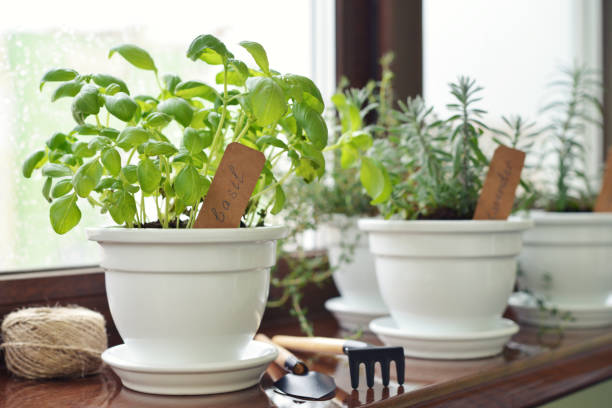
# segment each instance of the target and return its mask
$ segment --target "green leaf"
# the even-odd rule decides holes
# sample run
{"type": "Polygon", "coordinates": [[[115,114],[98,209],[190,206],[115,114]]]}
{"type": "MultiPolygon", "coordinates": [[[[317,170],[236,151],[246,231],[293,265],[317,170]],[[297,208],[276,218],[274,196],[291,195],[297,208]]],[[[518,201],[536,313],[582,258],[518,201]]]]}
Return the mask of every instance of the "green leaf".
{"type": "Polygon", "coordinates": [[[102,128],[99,133],[102,137],[103,136],[107,137],[113,140],[115,140],[120,133],[118,130],[111,128],[102,128]]]}
{"type": "Polygon", "coordinates": [[[79,141],[79,142],[74,143],[72,146],[72,150],[75,157],[83,158],[92,157],[96,152],[95,150],[90,148],[87,143],[79,141]]]}
{"type": "Polygon", "coordinates": [[[46,72],[40,82],[39,87],[41,91],[46,82],[63,82],[72,80],[78,76],[78,72],[74,70],[70,69],[56,68],[57,69],[52,69],[46,72]]]}
{"type": "Polygon", "coordinates": [[[148,156],[157,156],[161,155],[166,156],[171,156],[179,151],[171,143],[165,142],[149,141],[151,142],[146,143],[144,153],[148,156]]]}
{"type": "Polygon", "coordinates": [[[130,121],[133,117],[138,107],[137,103],[124,92],[120,92],[114,95],[108,95],[104,97],[105,101],[105,105],[109,113],[121,120],[125,122],[130,121]]]}
{"type": "Polygon", "coordinates": [[[273,207],[271,210],[271,214],[275,215],[277,214],[283,209],[286,198],[285,194],[281,186],[277,186],[275,192],[275,202],[273,207]]]}
{"type": "Polygon", "coordinates": [[[79,168],[73,177],[72,182],[76,192],[79,196],[84,198],[87,197],[96,186],[102,177],[103,169],[102,165],[100,164],[98,160],[94,160],[85,164],[79,168]]]}
{"type": "Polygon", "coordinates": [[[224,70],[218,73],[215,78],[217,84],[223,84],[224,82],[225,75],[227,75],[227,80],[228,84],[240,87],[244,86],[246,80],[248,76],[245,76],[241,71],[237,70],[234,66],[229,66],[226,74],[224,70]]]}
{"type": "Polygon", "coordinates": [[[353,136],[350,141],[353,144],[360,149],[364,151],[368,150],[373,144],[373,139],[371,135],[367,133],[363,132],[358,132],[360,133],[354,133],[353,136]]]}
{"type": "Polygon", "coordinates": [[[58,132],[52,135],[46,142],[46,144],[50,149],[55,150],[53,149],[58,149],[66,144],[66,135],[62,133],[58,132]]]}
{"type": "Polygon", "coordinates": [[[174,94],[177,84],[181,82],[181,80],[179,76],[172,74],[164,74],[162,78],[167,90],[172,94],[174,94]]]}
{"type": "Polygon", "coordinates": [[[103,136],[96,136],[88,143],[88,147],[96,151],[100,150],[108,146],[112,143],[111,139],[108,138],[103,136]]]}
{"type": "Polygon", "coordinates": [[[192,155],[196,154],[200,152],[205,148],[209,146],[212,142],[212,136],[202,131],[187,127],[184,132],[183,141],[183,145],[192,155]]]}
{"type": "Polygon", "coordinates": [[[219,96],[217,91],[212,87],[202,82],[198,81],[188,81],[184,82],[180,82],[176,87],[174,91],[175,95],[181,97],[189,99],[195,97],[200,97],[209,101],[214,102],[219,96]]]}
{"type": "Polygon", "coordinates": [[[114,221],[119,225],[126,223],[131,224],[136,214],[136,204],[133,196],[127,190],[117,190],[112,193],[111,200],[111,204],[109,207],[109,212],[114,221]]]}
{"type": "Polygon", "coordinates": [[[269,74],[269,64],[266,52],[264,48],[258,42],[245,41],[238,43],[247,50],[251,55],[259,67],[264,73],[269,74]]]}
{"type": "Polygon", "coordinates": [[[313,144],[313,145],[322,150],[327,145],[328,137],[328,131],[326,123],[319,113],[307,105],[300,103],[295,103],[293,109],[293,113],[298,124],[300,126],[305,130],[308,138],[313,144]]]}
{"type": "Polygon", "coordinates": [[[83,83],[79,81],[70,81],[62,84],[56,88],[52,95],[51,100],[53,102],[63,97],[73,97],[78,94],[83,85],[83,83]]]}
{"type": "Polygon", "coordinates": [[[42,175],[46,177],[51,177],[56,178],[70,176],[72,175],[72,171],[66,166],[61,164],[53,163],[46,163],[42,168],[42,175]]]}
{"type": "MultiPolygon", "coordinates": [[[[100,107],[98,99],[99,94],[97,87],[88,84],[83,86],[79,92],[75,97],[73,101],[72,107],[73,111],[73,116],[76,114],[80,115],[83,120],[87,115],[94,115],[99,113],[100,107]]],[[[77,122],[82,124],[82,120],[77,122]]]]}
{"type": "Polygon", "coordinates": [[[53,202],[50,208],[50,222],[55,232],[59,234],[64,234],[72,229],[79,223],[81,216],[81,212],[76,204],[77,200],[76,194],[62,197],[53,202]]]}
{"type": "Polygon", "coordinates": [[[124,81],[111,75],[105,74],[94,74],[92,77],[93,82],[99,86],[105,88],[107,88],[113,84],[119,86],[120,91],[125,93],[129,95],[130,93],[126,84],[124,81]]]}
{"type": "Polygon", "coordinates": [[[116,51],[131,64],[136,67],[141,69],[154,71],[157,72],[157,69],[153,60],[147,51],[135,45],[129,44],[125,44],[112,48],[109,52],[108,58],[111,58],[116,51]]]}
{"type": "Polygon", "coordinates": [[[381,204],[385,202],[390,198],[392,191],[392,186],[389,174],[385,168],[377,164],[381,170],[383,174],[383,186],[382,190],[378,196],[371,202],[372,205],[376,205],[381,204]]]}
{"type": "Polygon", "coordinates": [[[207,188],[208,180],[204,177],[200,175],[195,167],[191,165],[187,165],[180,171],[175,180],[174,185],[175,194],[188,205],[193,205],[197,204],[204,194],[204,189],[207,188]]]}
{"type": "Polygon", "coordinates": [[[185,99],[179,98],[170,98],[160,103],[157,107],[158,111],[165,113],[171,116],[179,123],[184,127],[189,126],[193,117],[193,109],[185,99]]]}
{"type": "Polygon", "coordinates": [[[369,196],[375,199],[379,197],[383,191],[385,184],[384,175],[382,171],[371,158],[362,157],[361,162],[360,179],[362,184],[369,196]]]}
{"type": "Polygon", "coordinates": [[[306,77],[292,74],[288,74],[283,77],[284,79],[290,86],[292,95],[297,102],[304,102],[320,114],[322,114],[325,106],[324,101],[318,88],[313,81],[306,77]]]}
{"type": "Polygon", "coordinates": [[[101,161],[104,167],[108,172],[108,173],[114,177],[118,176],[121,170],[121,158],[119,152],[113,148],[109,148],[102,153],[101,157],[101,161]]]}
{"type": "Polygon", "coordinates": [[[47,177],[43,185],[42,192],[43,197],[50,203],[53,200],[50,197],[50,192],[52,184],[52,180],[53,181],[51,177],[47,177]]]}
{"type": "Polygon", "coordinates": [[[233,54],[229,52],[223,43],[213,35],[208,34],[206,35],[200,35],[195,38],[190,45],[187,52],[187,57],[194,61],[200,59],[210,64],[215,65],[226,63],[229,58],[233,58],[233,54]]]}
{"type": "Polygon", "coordinates": [[[256,144],[261,150],[264,145],[270,145],[286,150],[288,149],[288,146],[281,140],[276,137],[268,135],[264,135],[257,139],[256,144]]]}
{"type": "Polygon", "coordinates": [[[122,174],[128,183],[132,184],[138,181],[137,167],[138,166],[129,164],[122,168],[122,174]]]}
{"type": "Polygon", "coordinates": [[[350,144],[342,144],[341,151],[341,167],[344,169],[350,168],[359,158],[359,153],[357,149],[350,144]]]}
{"type": "Polygon", "coordinates": [[[62,179],[57,182],[53,187],[51,191],[51,196],[54,198],[58,198],[65,195],[71,191],[73,187],[70,179],[62,179]]]}
{"type": "Polygon", "coordinates": [[[162,112],[152,112],[144,119],[144,125],[153,128],[162,129],[168,125],[172,120],[172,116],[169,115],[162,112]]]}
{"type": "Polygon", "coordinates": [[[277,122],[286,113],[287,106],[283,90],[272,78],[259,77],[257,78],[250,78],[247,82],[250,92],[249,97],[250,103],[253,113],[257,120],[257,124],[263,127],[277,122]]]}
{"type": "Polygon", "coordinates": [[[147,130],[140,127],[126,127],[119,135],[117,141],[117,145],[126,151],[141,144],[145,142],[150,138],[150,134],[147,130]]]}
{"type": "Polygon", "coordinates": [[[45,157],[45,150],[38,150],[30,155],[24,162],[22,168],[22,173],[25,178],[30,178],[32,173],[34,169],[38,168],[43,162],[45,157]]]}
{"type": "Polygon", "coordinates": [[[162,176],[161,172],[157,165],[150,159],[144,158],[139,162],[138,167],[138,181],[142,191],[145,193],[150,194],[159,189],[162,176]]]}
{"type": "Polygon", "coordinates": [[[89,124],[84,124],[80,125],[77,125],[71,132],[71,134],[78,133],[76,134],[85,135],[98,135],[100,131],[99,128],[93,125],[89,124]]]}

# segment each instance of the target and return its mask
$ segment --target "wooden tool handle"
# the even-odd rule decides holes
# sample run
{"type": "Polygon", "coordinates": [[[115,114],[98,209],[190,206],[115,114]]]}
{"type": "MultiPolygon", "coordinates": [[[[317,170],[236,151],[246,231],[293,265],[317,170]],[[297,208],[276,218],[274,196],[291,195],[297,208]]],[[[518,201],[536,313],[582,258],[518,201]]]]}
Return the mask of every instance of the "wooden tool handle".
{"type": "Polygon", "coordinates": [[[254,339],[258,341],[264,342],[273,345],[278,349],[278,355],[274,362],[280,366],[297,375],[303,375],[308,372],[308,368],[305,363],[300,360],[294,355],[286,349],[280,345],[274,342],[264,334],[259,334],[255,335],[254,339]]]}
{"type": "Polygon", "coordinates": [[[279,344],[292,350],[317,353],[327,353],[342,354],[345,343],[345,339],[340,339],[320,337],[302,337],[278,335],[273,337],[272,341],[276,344],[279,344]]]}

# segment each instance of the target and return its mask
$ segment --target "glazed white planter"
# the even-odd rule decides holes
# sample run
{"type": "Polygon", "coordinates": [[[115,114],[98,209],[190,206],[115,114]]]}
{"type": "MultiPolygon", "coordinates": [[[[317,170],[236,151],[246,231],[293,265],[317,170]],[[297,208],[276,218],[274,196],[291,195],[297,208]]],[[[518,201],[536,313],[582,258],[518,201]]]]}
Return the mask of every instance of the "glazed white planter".
{"type": "Polygon", "coordinates": [[[109,228],[87,229],[88,238],[99,243],[103,248],[102,266],[105,270],[107,296],[113,320],[135,362],[175,365],[238,360],[258,329],[264,311],[269,289],[269,270],[276,262],[276,240],[286,236],[286,227],[261,227],[257,228],[175,230],[171,229],[139,229],[109,228]]]}
{"type": "Polygon", "coordinates": [[[532,225],[530,221],[415,221],[363,219],[358,221],[360,229],[368,232],[370,248],[375,257],[377,277],[383,298],[399,328],[424,334],[442,334],[446,335],[491,329],[498,323],[514,285],[516,273],[516,258],[521,248],[521,233],[532,225]]]}
{"type": "Polygon", "coordinates": [[[529,216],[534,222],[534,228],[524,233],[524,247],[519,258],[524,285],[534,294],[542,297],[554,305],[564,309],[571,309],[575,307],[600,307],[612,304],[612,213],[551,213],[539,211],[532,211],[529,216]]]}
{"type": "Polygon", "coordinates": [[[333,220],[324,226],[325,242],[328,252],[330,265],[335,269],[333,279],[346,306],[358,310],[385,311],[386,307],[381,297],[376,276],[374,258],[368,247],[367,234],[357,229],[357,219],[339,215],[335,215],[333,220]],[[342,261],[343,254],[352,257],[350,262],[342,261]],[[347,250],[343,246],[352,246],[354,251],[347,250]]]}

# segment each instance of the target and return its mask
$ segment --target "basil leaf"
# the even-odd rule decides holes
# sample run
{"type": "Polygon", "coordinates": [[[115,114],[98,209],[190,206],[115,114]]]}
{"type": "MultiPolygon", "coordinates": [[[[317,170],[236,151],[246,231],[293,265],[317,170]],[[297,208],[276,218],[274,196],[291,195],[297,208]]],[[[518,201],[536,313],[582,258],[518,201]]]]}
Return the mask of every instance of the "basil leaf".
{"type": "Polygon", "coordinates": [[[111,58],[116,51],[118,53],[131,64],[136,67],[142,69],[157,72],[157,69],[153,60],[147,51],[135,45],[129,44],[124,44],[112,48],[109,52],[108,58],[111,58]]]}
{"type": "Polygon", "coordinates": [[[168,125],[172,120],[172,116],[169,115],[162,112],[151,112],[145,119],[143,123],[147,126],[153,128],[162,129],[168,125]]]}
{"type": "Polygon", "coordinates": [[[130,93],[126,84],[124,81],[111,75],[105,74],[94,74],[92,77],[93,82],[101,87],[107,88],[113,84],[119,86],[121,92],[123,92],[129,95],[130,93]]]}
{"type": "Polygon", "coordinates": [[[120,92],[114,95],[105,96],[105,105],[107,109],[112,115],[125,122],[130,121],[133,117],[138,107],[137,103],[124,92],[120,92]]]}
{"type": "Polygon", "coordinates": [[[160,103],[157,107],[158,111],[165,113],[171,116],[179,123],[184,127],[188,127],[193,117],[193,109],[185,99],[179,98],[170,98],[160,103]]]}
{"type": "Polygon", "coordinates": [[[57,182],[53,187],[51,191],[51,196],[54,198],[58,198],[65,195],[71,191],[73,186],[72,187],[72,183],[70,179],[62,179],[57,182]]]}
{"type": "Polygon", "coordinates": [[[42,168],[42,174],[43,176],[56,178],[70,176],[72,175],[72,171],[66,166],[61,164],[53,163],[46,163],[42,168]]]}
{"type": "Polygon", "coordinates": [[[229,52],[223,43],[213,35],[208,34],[206,35],[200,35],[195,38],[190,45],[187,52],[187,57],[194,61],[200,59],[212,65],[225,64],[229,58],[233,58],[233,54],[229,52]]]}
{"type": "Polygon", "coordinates": [[[112,193],[111,199],[111,203],[109,206],[109,212],[114,221],[118,224],[131,223],[133,220],[137,210],[134,198],[128,191],[122,190],[117,190],[112,193]]]}
{"type": "Polygon", "coordinates": [[[145,142],[150,138],[150,134],[147,130],[140,127],[126,127],[119,135],[117,141],[117,145],[126,151],[141,144],[145,142]]]}
{"type": "Polygon", "coordinates": [[[79,114],[83,119],[87,116],[93,114],[98,114],[100,109],[98,98],[99,95],[98,90],[95,86],[89,84],[82,87],[78,94],[74,98],[72,106],[73,110],[73,114],[79,114]]]}
{"type": "Polygon", "coordinates": [[[162,78],[162,80],[166,86],[166,89],[172,94],[174,94],[177,84],[181,82],[181,78],[176,75],[170,74],[165,74],[162,78]]]}
{"type": "Polygon", "coordinates": [[[159,185],[162,177],[161,172],[154,162],[148,158],[144,158],[139,162],[138,167],[138,181],[142,191],[145,193],[150,194],[159,189],[159,185]]]}
{"type": "Polygon", "coordinates": [[[294,103],[293,110],[294,116],[297,122],[306,132],[308,138],[317,148],[322,150],[327,144],[328,138],[328,131],[326,123],[319,113],[318,113],[313,109],[306,105],[301,103],[294,103]]]}
{"type": "Polygon", "coordinates": [[[385,186],[384,174],[381,169],[377,166],[373,160],[367,157],[362,157],[361,162],[360,178],[361,182],[369,196],[375,199],[382,193],[385,186]]]}
{"type": "Polygon", "coordinates": [[[53,202],[50,208],[50,222],[55,232],[59,234],[64,234],[72,229],[79,223],[81,216],[81,212],[76,204],[77,200],[76,194],[62,197],[53,202]]]}
{"type": "Polygon", "coordinates": [[[38,150],[29,156],[24,162],[22,168],[22,173],[25,178],[30,178],[33,171],[36,168],[42,163],[45,157],[45,150],[38,150]]]}
{"type": "Polygon", "coordinates": [[[273,79],[264,77],[251,78],[246,82],[250,90],[249,97],[250,103],[253,113],[257,120],[257,124],[263,127],[277,122],[286,112],[287,106],[283,90],[273,79]]]}
{"type": "Polygon", "coordinates": [[[53,102],[63,97],[73,97],[78,94],[83,85],[83,83],[79,81],[70,81],[62,84],[56,88],[52,95],[51,100],[53,102]]]}
{"type": "Polygon", "coordinates": [[[258,42],[245,41],[238,43],[247,50],[251,55],[259,67],[265,74],[269,74],[269,64],[266,52],[264,48],[258,42]]]}
{"type": "Polygon", "coordinates": [[[209,101],[214,102],[219,96],[216,90],[212,87],[202,82],[198,81],[188,81],[184,82],[181,82],[175,86],[174,92],[177,96],[185,98],[200,97],[209,101]]]}
{"type": "Polygon", "coordinates": [[[84,198],[88,196],[92,190],[96,187],[102,176],[103,168],[97,159],[85,164],[79,168],[73,177],[72,181],[75,191],[79,196],[84,198]]]}
{"type": "Polygon", "coordinates": [[[71,69],[57,68],[56,69],[52,69],[46,72],[40,82],[39,89],[42,90],[45,83],[48,82],[61,82],[68,81],[72,80],[77,77],[78,73],[77,71],[71,69]]]}
{"type": "Polygon", "coordinates": [[[121,170],[121,158],[119,152],[113,148],[109,148],[102,153],[101,157],[101,161],[104,167],[108,172],[108,173],[114,177],[118,176],[121,170]]]}

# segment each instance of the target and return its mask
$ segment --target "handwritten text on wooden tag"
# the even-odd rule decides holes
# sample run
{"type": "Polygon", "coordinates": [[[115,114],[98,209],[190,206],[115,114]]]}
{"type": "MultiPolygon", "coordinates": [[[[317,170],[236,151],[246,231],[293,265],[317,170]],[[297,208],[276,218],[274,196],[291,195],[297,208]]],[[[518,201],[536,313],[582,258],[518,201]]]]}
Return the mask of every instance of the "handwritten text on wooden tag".
{"type": "Polygon", "coordinates": [[[525,155],[522,151],[503,146],[499,146],[496,150],[490,163],[489,170],[482,189],[477,205],[473,219],[478,219],[505,220],[511,213],[515,197],[516,189],[520,181],[520,176],[524,163],[525,155]]]}
{"type": "Polygon", "coordinates": [[[612,212],[612,148],[611,146],[607,153],[607,157],[605,170],[602,182],[602,186],[594,207],[594,212],[612,212]]]}
{"type": "Polygon", "coordinates": [[[266,160],[263,153],[235,142],[228,145],[221,160],[194,226],[196,228],[236,228],[240,226],[240,219],[244,213],[266,160]]]}

